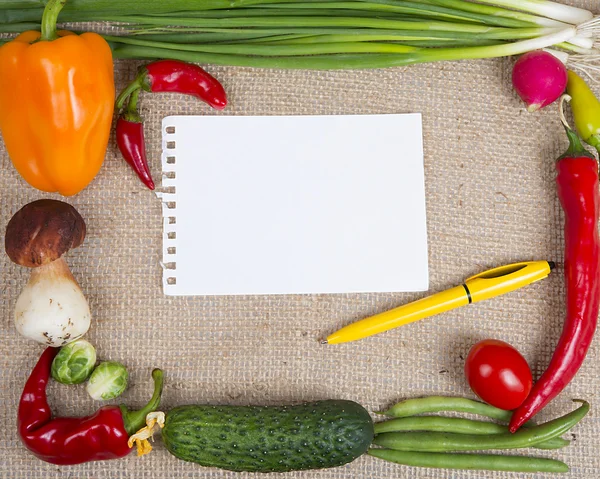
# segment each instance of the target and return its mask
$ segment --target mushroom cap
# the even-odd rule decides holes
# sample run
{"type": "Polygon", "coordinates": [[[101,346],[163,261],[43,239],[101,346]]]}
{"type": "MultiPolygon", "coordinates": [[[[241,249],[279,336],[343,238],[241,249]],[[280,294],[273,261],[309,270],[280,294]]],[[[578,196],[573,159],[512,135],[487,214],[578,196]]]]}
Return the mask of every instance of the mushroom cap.
{"type": "Polygon", "coordinates": [[[69,250],[77,247],[83,243],[86,232],[85,221],[73,206],[58,200],[44,199],[29,203],[19,210],[9,221],[6,229],[5,242],[5,251],[12,261],[20,265],[33,268],[47,264],[58,259],[69,250]]]}

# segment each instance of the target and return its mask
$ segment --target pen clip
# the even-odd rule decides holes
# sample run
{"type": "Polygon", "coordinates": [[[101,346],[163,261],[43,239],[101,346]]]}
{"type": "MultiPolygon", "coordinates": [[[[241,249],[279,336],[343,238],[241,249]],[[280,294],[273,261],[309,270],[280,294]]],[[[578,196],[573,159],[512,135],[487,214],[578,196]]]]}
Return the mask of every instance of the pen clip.
{"type": "Polygon", "coordinates": [[[519,263],[515,263],[494,268],[473,276],[466,279],[465,281],[470,281],[476,279],[493,279],[509,275],[520,271],[528,266],[531,262],[521,262],[519,263]]]}

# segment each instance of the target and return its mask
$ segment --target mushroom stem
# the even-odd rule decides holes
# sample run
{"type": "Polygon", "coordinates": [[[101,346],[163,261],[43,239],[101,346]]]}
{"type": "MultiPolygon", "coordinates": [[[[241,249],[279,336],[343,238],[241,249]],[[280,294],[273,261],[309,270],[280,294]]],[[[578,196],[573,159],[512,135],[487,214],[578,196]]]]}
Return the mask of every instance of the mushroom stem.
{"type": "Polygon", "coordinates": [[[68,279],[75,283],[79,289],[79,287],[66,262],[62,257],[52,262],[36,268],[32,269],[30,278],[27,286],[32,286],[42,281],[54,280],[58,281],[68,279]]]}
{"type": "Polygon", "coordinates": [[[15,322],[17,330],[24,336],[50,346],[59,347],[77,339],[84,335],[90,327],[91,316],[88,303],[72,273],[63,258],[59,259],[34,269],[15,306],[15,322]]]}

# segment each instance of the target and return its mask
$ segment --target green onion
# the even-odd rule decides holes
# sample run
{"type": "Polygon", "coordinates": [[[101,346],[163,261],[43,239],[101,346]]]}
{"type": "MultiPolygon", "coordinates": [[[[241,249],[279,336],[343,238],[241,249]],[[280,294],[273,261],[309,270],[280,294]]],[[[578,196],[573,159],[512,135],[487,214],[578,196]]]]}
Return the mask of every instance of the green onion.
{"type": "MultiPolygon", "coordinates": [[[[233,9],[252,6],[263,6],[271,4],[289,4],[300,3],[296,0],[166,0],[147,2],[141,2],[137,0],[68,0],[63,13],[74,12],[93,12],[104,11],[116,14],[130,14],[169,13],[181,11],[190,11],[228,9],[233,9]]],[[[501,9],[506,12],[514,10],[573,24],[580,24],[592,18],[591,13],[583,9],[569,6],[548,0],[478,0],[470,5],[465,0],[422,0],[418,3],[422,8],[426,5],[432,5],[479,14],[488,15],[495,11],[497,16],[507,18],[524,19],[519,13],[501,13],[501,9]]],[[[9,1],[2,2],[0,9],[39,9],[41,3],[37,0],[9,1]]],[[[377,3],[393,5],[400,5],[411,2],[372,0],[368,0],[369,3],[377,3]]],[[[320,9],[323,4],[337,2],[329,0],[303,0],[303,4],[310,3],[318,4],[320,9]]],[[[364,3],[359,0],[352,3],[364,3]]]]}
{"type": "Polygon", "coordinates": [[[499,45],[458,48],[445,48],[421,49],[408,53],[360,53],[354,54],[346,53],[335,55],[280,56],[278,57],[215,53],[169,49],[148,44],[144,46],[120,45],[115,42],[114,55],[118,58],[156,59],[161,58],[168,58],[191,62],[266,68],[312,69],[347,69],[382,68],[437,61],[485,58],[508,56],[550,46],[567,40],[576,34],[575,28],[568,28],[559,32],[534,39],[499,45]]]}
{"type": "MultiPolygon", "coordinates": [[[[167,0],[144,2],[137,0],[69,0],[64,11],[92,11],[113,10],[132,14],[141,13],[166,13],[170,12],[237,8],[254,5],[296,3],[298,0],[167,0]]],[[[549,0],[478,0],[479,3],[495,5],[514,10],[519,10],[546,17],[577,24],[587,21],[591,18],[585,10],[560,4],[549,0]]],[[[13,8],[24,8],[23,5],[28,6],[39,5],[37,1],[28,0],[19,2],[10,2],[18,5],[13,8]]],[[[329,0],[304,0],[304,3],[324,3],[329,0]]]]}
{"type": "MultiPolygon", "coordinates": [[[[471,33],[471,32],[446,31],[377,29],[357,28],[313,27],[293,27],[279,28],[254,28],[250,29],[232,28],[167,29],[166,33],[158,32],[153,28],[133,30],[131,36],[166,35],[195,35],[205,33],[220,33],[234,37],[238,35],[256,34],[269,35],[284,35],[288,34],[299,35],[320,35],[324,36],[339,35],[361,36],[368,38],[375,36],[393,36],[395,40],[424,40],[429,39],[433,40],[482,39],[512,39],[509,37],[522,38],[533,38],[547,32],[535,29],[504,29],[500,28],[490,29],[486,32],[471,33]]],[[[194,36],[188,38],[193,41],[194,36]]],[[[555,32],[551,28],[550,33],[555,32]]],[[[169,41],[166,37],[165,41],[169,41]]]]}
{"type": "Polygon", "coordinates": [[[19,10],[5,9],[0,10],[0,23],[4,24],[8,23],[31,22],[37,22],[41,21],[43,10],[38,8],[39,9],[23,9],[19,10]]]}
{"type": "Polygon", "coordinates": [[[358,31],[354,33],[337,34],[333,33],[323,34],[289,34],[269,35],[262,33],[244,33],[244,31],[237,31],[213,33],[150,33],[142,32],[127,37],[154,41],[162,43],[195,44],[210,44],[215,43],[238,44],[245,44],[262,43],[291,45],[295,44],[318,43],[363,42],[391,42],[420,47],[427,47],[473,45],[487,45],[498,44],[498,40],[480,38],[464,35],[457,37],[450,33],[440,32],[433,35],[427,32],[403,32],[370,30],[366,32],[358,31]]]}
{"type": "Polygon", "coordinates": [[[0,23],[0,33],[20,33],[24,31],[31,30],[39,30],[41,26],[37,23],[24,23],[4,24],[0,23]]]}
{"type": "MultiPolygon", "coordinates": [[[[323,9],[315,8],[283,8],[279,5],[273,5],[274,8],[266,8],[269,6],[262,6],[259,8],[246,8],[226,10],[190,11],[165,14],[155,14],[151,17],[162,18],[171,18],[175,15],[180,18],[184,17],[190,19],[190,18],[221,19],[231,18],[272,17],[300,17],[321,16],[325,13],[323,9]]],[[[331,12],[340,17],[358,17],[369,15],[369,11],[364,10],[360,8],[352,9],[335,9],[331,12]]],[[[401,20],[409,20],[413,18],[409,15],[391,11],[375,9],[377,18],[383,18],[401,20]]],[[[295,3],[289,7],[296,7],[295,3]]],[[[417,17],[417,12],[412,16],[417,17]]],[[[98,15],[94,13],[89,15],[98,15]]]]}
{"type": "MultiPolygon", "coordinates": [[[[303,8],[315,10],[320,9],[329,9],[337,11],[341,9],[377,11],[378,12],[390,12],[403,13],[428,18],[446,19],[453,21],[471,22],[497,26],[512,27],[523,27],[535,25],[536,23],[520,19],[506,18],[501,18],[474,12],[462,11],[457,9],[431,4],[406,1],[370,0],[371,1],[351,2],[328,2],[320,4],[310,3],[299,3],[283,5],[265,5],[260,8],[268,8],[272,10],[276,8],[284,10],[303,8]]],[[[250,10],[257,7],[251,7],[250,10]]]]}
{"type": "MultiPolygon", "coordinates": [[[[264,42],[270,42],[282,40],[294,40],[302,38],[312,37],[315,35],[307,34],[281,34],[263,33],[251,31],[237,30],[233,30],[226,32],[210,32],[188,33],[154,33],[145,31],[130,35],[129,38],[140,38],[157,42],[170,43],[193,44],[213,43],[217,42],[238,43],[250,43],[255,41],[264,42]]],[[[328,39],[332,35],[319,35],[328,39]]]]}
{"type": "Polygon", "coordinates": [[[422,38],[408,37],[401,35],[383,35],[365,34],[347,35],[331,34],[329,35],[297,35],[295,39],[293,35],[283,35],[282,38],[276,37],[248,40],[246,43],[264,42],[291,45],[295,44],[320,43],[357,42],[355,41],[368,42],[381,41],[398,43],[430,47],[434,46],[487,45],[498,44],[498,41],[492,39],[468,38],[434,38],[428,37],[422,38]]]}
{"type": "MultiPolygon", "coordinates": [[[[520,20],[534,25],[545,26],[564,26],[564,22],[560,22],[556,20],[546,18],[542,16],[533,15],[517,11],[509,10],[491,5],[484,5],[477,3],[469,2],[462,0],[419,0],[424,3],[439,5],[464,11],[483,14],[489,17],[496,17],[520,20]]],[[[397,1],[395,0],[378,0],[381,1],[397,1]]]]}
{"type": "MultiPolygon", "coordinates": [[[[163,0],[159,2],[140,2],[136,0],[67,0],[58,20],[68,23],[69,29],[90,29],[89,22],[105,22],[98,30],[112,33],[105,36],[113,49],[115,57],[145,59],[169,58],[194,62],[272,68],[338,69],[357,68],[381,68],[427,62],[508,56],[550,47],[565,61],[577,56],[579,65],[589,65],[591,71],[598,62],[600,51],[594,45],[600,25],[589,11],[548,0],[163,0]]],[[[35,28],[42,17],[41,0],[0,0],[0,33],[12,33],[35,28]]]]}
{"type": "Polygon", "coordinates": [[[337,53],[407,53],[416,52],[420,48],[390,43],[358,42],[325,43],[317,44],[294,44],[274,45],[254,43],[250,44],[225,44],[193,45],[174,43],[159,43],[150,41],[111,36],[104,36],[108,42],[151,47],[159,46],[164,49],[194,52],[237,54],[253,56],[280,56],[315,55],[337,53]]]}
{"type": "MultiPolygon", "coordinates": [[[[557,31],[557,27],[536,27],[525,29],[514,29],[472,24],[466,24],[436,21],[393,20],[373,17],[338,17],[332,16],[310,17],[270,17],[266,16],[237,18],[201,18],[179,17],[147,16],[138,15],[132,16],[107,16],[91,13],[88,17],[88,21],[102,21],[143,23],[149,25],[178,26],[199,28],[220,28],[235,27],[240,28],[263,27],[337,27],[393,29],[460,32],[484,34],[493,31],[505,31],[503,32],[526,30],[533,36],[543,35],[557,31]]],[[[67,15],[65,21],[71,21],[67,15]]]]}
{"type": "MultiPolygon", "coordinates": [[[[108,11],[125,14],[169,13],[174,12],[239,8],[252,5],[260,5],[274,3],[294,3],[298,0],[154,0],[150,1],[130,0],[68,0],[63,12],[85,12],[108,11]]],[[[39,8],[40,4],[39,0],[23,0],[12,2],[4,8],[39,8]]],[[[331,0],[302,0],[308,2],[323,3],[331,0]]]]}
{"type": "Polygon", "coordinates": [[[37,0],[24,0],[18,1],[20,0],[13,1],[7,0],[3,0],[1,8],[6,9],[19,9],[36,8],[40,8],[40,2],[37,0]]]}
{"type": "Polygon", "coordinates": [[[501,6],[523,11],[577,25],[593,19],[593,14],[586,10],[554,2],[543,0],[476,0],[481,3],[501,6]]]}

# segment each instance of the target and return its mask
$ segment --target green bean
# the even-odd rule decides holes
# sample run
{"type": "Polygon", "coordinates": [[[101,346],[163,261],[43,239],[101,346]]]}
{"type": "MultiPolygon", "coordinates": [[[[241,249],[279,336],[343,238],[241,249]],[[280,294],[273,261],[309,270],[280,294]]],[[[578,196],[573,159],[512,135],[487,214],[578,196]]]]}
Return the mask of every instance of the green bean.
{"type": "MultiPolygon", "coordinates": [[[[461,412],[488,417],[499,421],[508,423],[512,415],[512,411],[506,411],[478,401],[466,398],[455,397],[429,396],[431,397],[418,398],[405,400],[396,404],[386,411],[379,414],[401,418],[424,413],[445,412],[461,412]]],[[[542,449],[557,449],[568,445],[570,442],[561,438],[557,437],[539,444],[535,447],[542,449]]],[[[531,421],[522,426],[527,428],[536,426],[531,421]]]]}
{"type": "Polygon", "coordinates": [[[430,396],[430,397],[410,399],[397,403],[389,409],[381,414],[394,417],[407,417],[425,413],[434,413],[447,411],[469,413],[484,416],[501,421],[509,422],[512,415],[512,411],[506,411],[484,403],[466,398],[454,397],[430,396]]]}
{"type": "MultiPolygon", "coordinates": [[[[509,432],[507,426],[495,423],[461,418],[437,416],[416,416],[410,417],[397,418],[374,424],[375,434],[405,431],[428,431],[447,432],[461,434],[486,435],[500,434],[509,432]]],[[[533,447],[544,449],[558,449],[569,445],[570,441],[557,437],[538,444],[533,447]]]]}
{"type": "Polygon", "coordinates": [[[514,449],[534,446],[549,439],[557,437],[565,433],[573,427],[586,415],[590,408],[589,403],[583,401],[579,408],[561,417],[537,426],[527,429],[521,429],[513,434],[509,432],[491,435],[462,434],[438,432],[396,432],[380,434],[374,439],[373,444],[396,450],[432,452],[467,451],[498,449],[514,449]]]}
{"type": "Polygon", "coordinates": [[[396,451],[388,449],[369,449],[368,454],[372,456],[402,465],[435,468],[505,471],[516,472],[544,472],[555,473],[568,472],[569,468],[565,463],[551,459],[522,456],[512,456],[481,454],[458,454],[396,451]]]}
{"type": "Polygon", "coordinates": [[[557,436],[553,438],[537,444],[532,447],[539,449],[552,450],[556,449],[560,449],[569,445],[571,441],[562,438],[557,436]]]}

